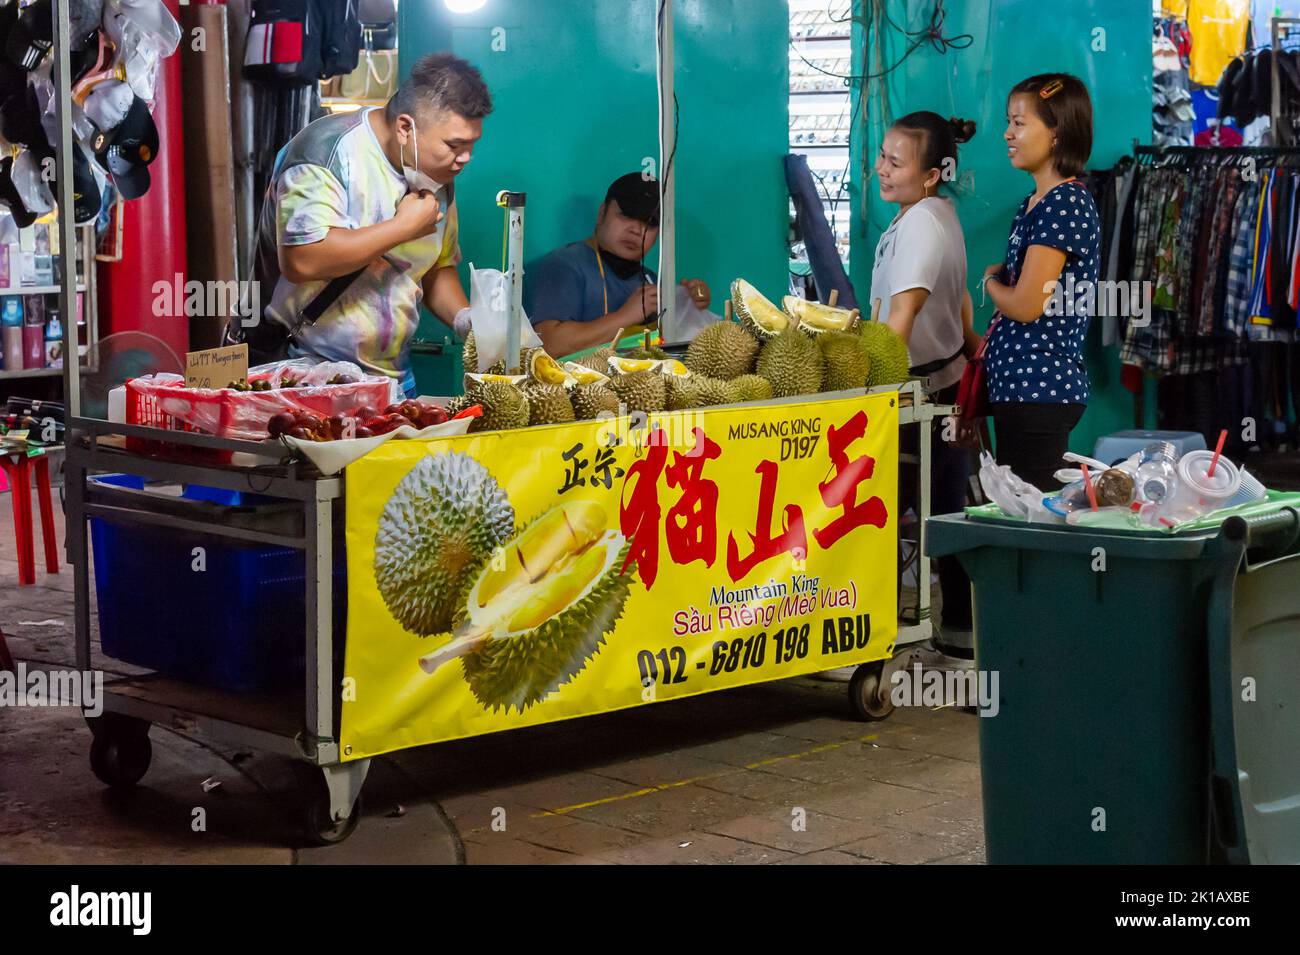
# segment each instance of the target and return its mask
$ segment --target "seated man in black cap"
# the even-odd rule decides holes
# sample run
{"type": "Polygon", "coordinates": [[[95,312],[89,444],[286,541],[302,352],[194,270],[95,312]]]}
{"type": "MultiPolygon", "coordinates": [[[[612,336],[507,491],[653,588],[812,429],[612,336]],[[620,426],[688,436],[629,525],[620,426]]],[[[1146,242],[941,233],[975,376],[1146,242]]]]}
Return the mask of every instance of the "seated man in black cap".
{"type": "MultiPolygon", "coordinates": [[[[641,262],[658,237],[659,204],[658,181],[633,172],[614,181],[599,208],[593,235],[555,250],[525,267],[524,308],[549,354],[560,357],[611,341],[621,329],[655,320],[660,313],[655,274],[641,262]]],[[[707,310],[710,300],[709,287],[700,279],[681,281],[695,306],[707,310]]]]}

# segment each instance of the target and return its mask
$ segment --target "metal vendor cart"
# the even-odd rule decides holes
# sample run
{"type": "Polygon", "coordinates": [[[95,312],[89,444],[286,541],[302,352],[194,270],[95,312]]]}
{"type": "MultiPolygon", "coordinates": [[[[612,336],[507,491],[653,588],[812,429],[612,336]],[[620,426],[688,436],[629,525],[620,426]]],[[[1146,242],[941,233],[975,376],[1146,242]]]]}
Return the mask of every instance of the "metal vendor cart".
{"type": "MultiPolygon", "coordinates": [[[[98,518],[115,524],[186,531],[200,537],[291,548],[304,554],[304,680],[299,690],[245,693],[200,686],[156,673],[106,680],[102,716],[88,719],[93,735],[89,762],[95,774],[109,786],[132,786],[145,775],[152,755],[148,735],[151,724],[300,759],[321,769],[326,783],[302,809],[308,836],[327,845],[349,836],[359,817],[358,799],[370,760],[341,762],[338,743],[340,698],[336,661],[342,633],[336,633],[335,570],[341,544],[335,532],[341,522],[345,478],[321,476],[309,463],[282,460],[282,447],[77,417],[70,421],[66,473],[68,556],[74,570],[75,636],[79,668],[91,668],[89,522],[98,518]],[[268,518],[256,508],[225,506],[104,484],[93,479],[98,472],[134,476],[149,481],[250,493],[282,503],[268,518]],[[193,464],[173,456],[198,450],[239,454],[238,464],[193,464]],[[171,450],[163,457],[126,449],[125,442],[134,437],[171,450]]],[[[908,662],[908,649],[930,638],[929,562],[922,549],[918,558],[919,586],[914,611],[900,622],[893,659],[859,665],[849,687],[851,704],[863,719],[880,719],[890,714],[888,672],[908,662]]],[[[899,392],[901,427],[920,426],[918,463],[922,529],[928,514],[930,421],[952,410],[926,401],[918,381],[876,390],[899,392]]],[[[139,581],[140,599],[145,599],[150,581],[139,581]]]]}

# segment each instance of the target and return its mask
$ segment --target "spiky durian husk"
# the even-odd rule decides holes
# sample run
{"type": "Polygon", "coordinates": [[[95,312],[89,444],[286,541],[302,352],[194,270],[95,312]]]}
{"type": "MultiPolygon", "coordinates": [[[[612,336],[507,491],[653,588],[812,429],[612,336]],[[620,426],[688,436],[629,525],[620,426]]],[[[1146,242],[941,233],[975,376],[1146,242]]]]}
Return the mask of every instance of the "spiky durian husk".
{"type": "Polygon", "coordinates": [[[616,354],[613,348],[606,345],[594,351],[575,359],[576,362],[603,374],[609,374],[608,359],[616,354]]]}
{"type": "Polygon", "coordinates": [[[765,378],[756,374],[747,374],[734,379],[729,383],[737,401],[752,401],[767,400],[773,397],[772,384],[765,378]]]}
{"type": "Polygon", "coordinates": [[[663,411],[666,405],[665,377],[655,372],[637,372],[629,374],[617,375],[610,380],[610,388],[630,410],[652,413],[663,411]]]}
{"type": "Polygon", "coordinates": [[[472,403],[482,405],[483,413],[469,428],[474,432],[511,429],[525,427],[529,424],[530,412],[528,399],[518,388],[505,382],[485,382],[474,388],[466,394],[472,403]]]}
{"type": "Polygon", "coordinates": [[[693,373],[724,380],[729,380],[751,372],[760,346],[754,336],[744,331],[738,324],[731,322],[716,322],[702,330],[690,343],[685,359],[686,367],[693,373]]]}
{"type": "Polygon", "coordinates": [[[749,283],[742,279],[737,278],[731,285],[731,298],[734,312],[742,327],[761,343],[774,337],[787,327],[792,327],[793,323],[787,315],[749,283]]]}
{"type": "Polygon", "coordinates": [[[450,629],[478,572],[499,545],[512,537],[516,516],[508,497],[489,471],[473,457],[453,452],[422,458],[399,482],[380,515],[375,541],[375,576],[379,592],[394,619],[420,637],[450,629]]]}
{"type": "Polygon", "coordinates": [[[574,410],[566,389],[558,385],[533,384],[525,392],[529,407],[529,426],[544,424],[566,423],[575,420],[574,410]]]}
{"type": "Polygon", "coordinates": [[[618,415],[620,403],[618,396],[609,388],[601,384],[579,385],[573,389],[570,395],[575,417],[580,420],[594,419],[603,412],[618,415]]]}
{"type": "Polygon", "coordinates": [[[822,391],[839,391],[866,387],[870,366],[870,357],[862,340],[855,334],[846,332],[823,331],[816,338],[823,355],[824,365],[822,391]]]}
{"type": "Polygon", "coordinates": [[[899,383],[907,380],[910,375],[910,364],[906,342],[883,322],[863,322],[858,333],[864,344],[870,360],[868,387],[899,383]]]}
{"type": "Polygon", "coordinates": [[[472,694],[484,707],[493,710],[514,708],[520,712],[537,703],[575,677],[596,654],[622,614],[632,579],[631,571],[621,572],[630,547],[626,543],[601,580],[587,595],[537,628],[512,637],[490,637],[462,658],[463,672],[472,694]]]}
{"type": "Polygon", "coordinates": [[[821,351],[816,342],[793,327],[789,327],[762,347],[757,364],[757,373],[771,383],[774,398],[817,393],[821,388],[823,373],[823,361],[821,351]]]}

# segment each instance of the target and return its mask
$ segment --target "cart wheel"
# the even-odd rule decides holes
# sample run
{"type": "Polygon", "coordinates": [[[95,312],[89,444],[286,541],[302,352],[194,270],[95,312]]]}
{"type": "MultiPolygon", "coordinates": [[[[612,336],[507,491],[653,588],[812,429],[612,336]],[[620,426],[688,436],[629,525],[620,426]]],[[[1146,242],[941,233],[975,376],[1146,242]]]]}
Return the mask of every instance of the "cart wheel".
{"type": "Polygon", "coordinates": [[[353,833],[359,823],[361,812],[361,800],[359,795],[353,806],[350,814],[345,820],[336,822],[331,816],[329,795],[327,791],[311,799],[306,808],[306,835],[312,845],[325,846],[341,843],[353,833]]]}
{"type": "Polygon", "coordinates": [[[90,753],[90,762],[92,770],[96,777],[110,787],[129,787],[139,782],[148,770],[151,761],[152,749],[147,730],[149,724],[145,723],[143,731],[130,729],[117,725],[109,724],[93,735],[90,753]]]}
{"type": "Polygon", "coordinates": [[[880,681],[884,666],[884,661],[865,664],[858,667],[849,684],[849,699],[856,716],[863,721],[880,721],[891,715],[895,708],[887,689],[880,681]]]}

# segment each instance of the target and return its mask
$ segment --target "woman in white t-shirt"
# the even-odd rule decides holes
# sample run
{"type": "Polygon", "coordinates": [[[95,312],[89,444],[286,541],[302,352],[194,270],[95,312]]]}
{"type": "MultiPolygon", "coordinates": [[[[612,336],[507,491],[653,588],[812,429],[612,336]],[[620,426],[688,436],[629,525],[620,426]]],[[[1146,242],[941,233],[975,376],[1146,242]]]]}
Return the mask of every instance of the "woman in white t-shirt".
{"type": "MultiPolygon", "coordinates": [[[[975,132],[974,123],[921,110],[898,119],[886,134],[875,166],[882,200],[898,205],[900,210],[880,239],[876,251],[870,294],[875,319],[886,323],[907,342],[912,374],[929,377],[927,391],[936,403],[953,404],[967,357],[978,347],[979,337],[972,327],[973,305],[966,286],[967,268],[963,231],[950,199],[939,196],[940,186],[956,178],[958,144],[968,141],[975,132]]],[[[937,630],[935,643],[951,655],[972,656],[970,583],[957,561],[949,556],[938,561],[942,598],[942,628],[937,630]]],[[[932,442],[932,514],[960,511],[964,506],[969,463],[967,453],[940,439],[932,442]]],[[[900,514],[915,505],[915,475],[900,474],[900,514]]],[[[903,451],[915,450],[915,431],[905,428],[903,451]]]]}

